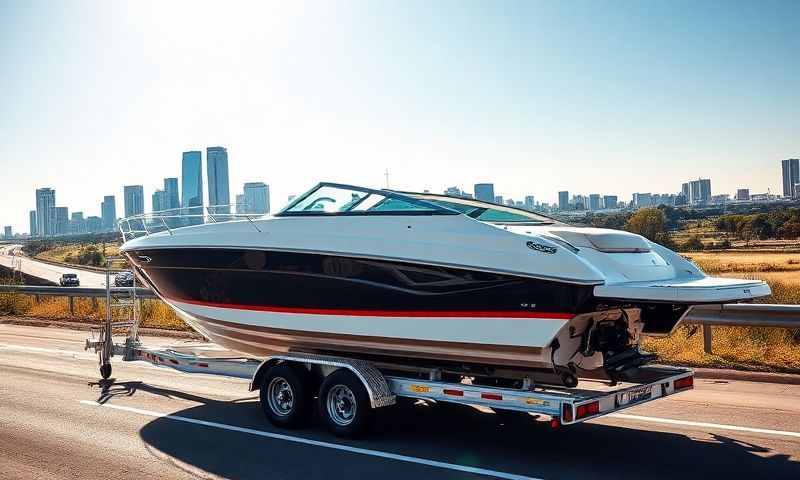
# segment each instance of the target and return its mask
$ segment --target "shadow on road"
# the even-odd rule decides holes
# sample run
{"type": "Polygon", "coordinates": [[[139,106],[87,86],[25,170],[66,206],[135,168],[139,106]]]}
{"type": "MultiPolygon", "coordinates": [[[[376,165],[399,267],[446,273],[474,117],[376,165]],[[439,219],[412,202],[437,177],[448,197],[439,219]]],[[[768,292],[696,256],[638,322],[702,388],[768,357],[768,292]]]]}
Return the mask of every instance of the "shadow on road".
{"type": "MultiPolygon", "coordinates": [[[[701,435],[654,432],[595,424],[583,424],[553,431],[544,423],[523,415],[506,416],[483,412],[467,407],[404,403],[381,411],[371,437],[361,441],[346,441],[331,436],[314,423],[308,429],[291,431],[277,430],[267,423],[257,402],[251,400],[219,401],[136,382],[115,383],[110,381],[99,384],[101,403],[142,391],[161,396],[195,401],[202,404],[173,414],[178,416],[445,462],[540,478],[744,478],[800,478],[800,464],[768,447],[720,435],[701,435]]],[[[150,446],[184,463],[211,473],[233,479],[276,478],[320,479],[335,477],[363,478],[374,475],[383,478],[473,478],[470,474],[361,455],[162,418],[157,418],[143,427],[139,436],[150,446]]]]}

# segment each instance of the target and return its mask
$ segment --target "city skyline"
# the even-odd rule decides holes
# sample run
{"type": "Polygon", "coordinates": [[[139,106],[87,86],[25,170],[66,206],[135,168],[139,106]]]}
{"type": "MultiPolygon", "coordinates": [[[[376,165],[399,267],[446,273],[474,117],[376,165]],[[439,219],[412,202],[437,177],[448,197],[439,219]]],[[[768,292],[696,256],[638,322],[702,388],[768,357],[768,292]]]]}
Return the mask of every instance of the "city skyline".
{"type": "Polygon", "coordinates": [[[713,178],[716,192],[781,192],[779,160],[799,157],[800,119],[797,115],[800,37],[795,34],[800,3],[784,1],[763,9],[758,2],[676,2],[611,6],[591,2],[509,3],[501,8],[475,2],[352,3],[347,5],[290,3],[245,5],[223,9],[204,3],[108,2],[63,4],[34,0],[0,5],[0,67],[6,73],[1,91],[0,144],[3,172],[15,180],[2,186],[10,201],[0,205],[0,221],[27,231],[27,212],[15,205],[38,187],[52,185],[71,208],[96,215],[97,198],[112,193],[121,201],[123,185],[144,185],[146,209],[161,178],[175,176],[174,155],[190,146],[226,145],[237,166],[230,173],[231,186],[268,178],[273,198],[282,200],[324,180],[383,187],[388,167],[391,188],[436,191],[490,179],[504,195],[521,200],[526,194],[552,204],[559,190],[617,195],[627,201],[635,191],[670,192],[689,178],[713,178]]]}

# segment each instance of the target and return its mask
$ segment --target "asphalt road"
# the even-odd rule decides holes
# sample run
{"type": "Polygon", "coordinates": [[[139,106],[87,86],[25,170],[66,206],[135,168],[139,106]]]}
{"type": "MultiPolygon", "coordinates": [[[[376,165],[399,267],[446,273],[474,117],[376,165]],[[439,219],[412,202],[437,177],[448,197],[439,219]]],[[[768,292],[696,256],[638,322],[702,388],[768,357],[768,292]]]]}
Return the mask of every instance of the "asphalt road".
{"type": "MultiPolygon", "coordinates": [[[[358,478],[404,479],[453,478],[671,478],[800,478],[800,386],[723,380],[697,380],[695,390],[627,410],[626,414],[554,431],[529,417],[505,421],[497,415],[468,408],[444,408],[420,405],[400,406],[382,410],[376,429],[367,440],[345,441],[331,436],[318,426],[296,431],[277,430],[265,421],[254,395],[246,391],[246,381],[203,375],[191,375],[137,363],[114,363],[114,380],[98,384],[95,357],[82,351],[84,333],[64,329],[0,325],[0,479],[206,478],[266,478],[289,479],[358,478]]],[[[181,342],[175,339],[145,338],[150,345],[181,342]]]]}
{"type": "Polygon", "coordinates": [[[19,251],[21,245],[9,245],[5,246],[0,246],[0,265],[10,268],[19,268],[25,273],[29,275],[53,282],[57,284],[63,273],[77,273],[82,286],[87,287],[105,287],[105,274],[98,273],[85,270],[57,266],[42,262],[36,260],[25,256],[19,251]]]}

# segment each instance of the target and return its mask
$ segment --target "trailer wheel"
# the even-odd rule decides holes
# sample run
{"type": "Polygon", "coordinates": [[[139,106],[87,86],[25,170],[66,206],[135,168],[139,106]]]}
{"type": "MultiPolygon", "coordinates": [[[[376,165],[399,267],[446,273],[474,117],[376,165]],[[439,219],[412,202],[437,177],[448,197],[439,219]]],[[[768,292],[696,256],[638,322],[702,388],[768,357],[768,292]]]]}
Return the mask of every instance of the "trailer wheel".
{"type": "Polygon", "coordinates": [[[321,385],[318,402],[319,413],[330,432],[341,437],[357,437],[366,432],[372,420],[373,412],[367,391],[360,379],[348,369],[340,369],[327,376],[321,385]]]}
{"type": "Polygon", "coordinates": [[[295,428],[304,424],[308,417],[310,399],[308,372],[304,369],[285,363],[281,363],[270,368],[264,375],[259,394],[260,402],[262,409],[269,420],[275,426],[287,428],[295,428]]]}
{"type": "Polygon", "coordinates": [[[100,374],[103,379],[107,379],[110,378],[112,371],[112,365],[109,363],[105,363],[100,366],[100,374]]]}

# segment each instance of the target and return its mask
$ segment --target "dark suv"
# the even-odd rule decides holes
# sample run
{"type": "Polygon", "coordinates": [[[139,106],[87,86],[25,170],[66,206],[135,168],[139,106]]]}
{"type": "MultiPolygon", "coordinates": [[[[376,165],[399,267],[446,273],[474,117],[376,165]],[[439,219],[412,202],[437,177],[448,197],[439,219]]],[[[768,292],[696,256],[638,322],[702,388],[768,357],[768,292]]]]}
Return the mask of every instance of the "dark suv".
{"type": "Polygon", "coordinates": [[[59,282],[60,286],[65,287],[76,287],[80,285],[80,283],[77,274],[73,273],[66,273],[61,276],[59,282]]]}

